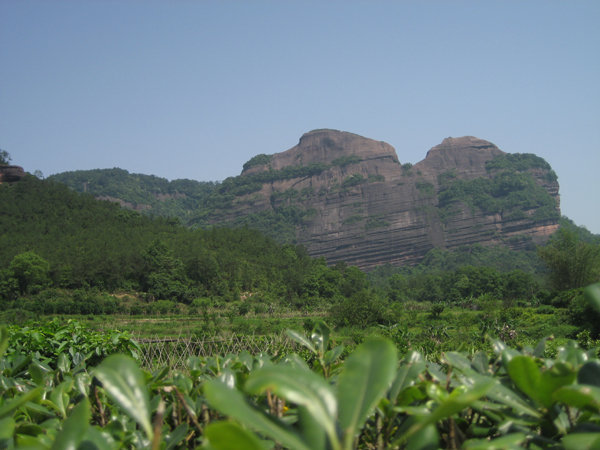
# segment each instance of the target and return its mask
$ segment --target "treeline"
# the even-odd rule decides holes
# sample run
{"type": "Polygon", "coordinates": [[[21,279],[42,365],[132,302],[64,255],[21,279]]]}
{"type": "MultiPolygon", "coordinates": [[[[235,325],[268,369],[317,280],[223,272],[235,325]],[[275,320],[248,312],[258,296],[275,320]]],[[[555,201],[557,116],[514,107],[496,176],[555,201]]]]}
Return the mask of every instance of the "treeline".
{"type": "Polygon", "coordinates": [[[207,200],[216,189],[220,183],[212,182],[202,182],[186,179],[179,179],[171,181],[157,176],[131,173],[122,169],[114,168],[112,169],[100,169],[73,171],[65,172],[49,177],[48,180],[59,182],[68,186],[75,191],[83,193],[88,192],[97,197],[105,197],[123,200],[146,214],[178,217],[185,223],[190,211],[206,205],[207,200]]]}
{"type": "Polygon", "coordinates": [[[320,299],[346,295],[352,290],[345,281],[362,272],[348,267],[328,268],[324,261],[311,258],[303,248],[291,245],[280,245],[256,231],[245,228],[234,229],[220,228],[193,230],[180,225],[176,219],[150,218],[122,208],[113,203],[95,200],[91,195],[79,194],[60,184],[29,177],[18,183],[0,186],[0,298],[12,305],[24,297],[41,296],[40,302],[51,303],[45,290],[53,289],[142,292],[149,301],[164,300],[188,304],[201,297],[225,301],[237,301],[244,295],[255,296],[266,302],[282,302],[298,307],[311,303],[318,303],[320,299]],[[334,289],[315,293],[315,278],[336,279],[334,289]]]}

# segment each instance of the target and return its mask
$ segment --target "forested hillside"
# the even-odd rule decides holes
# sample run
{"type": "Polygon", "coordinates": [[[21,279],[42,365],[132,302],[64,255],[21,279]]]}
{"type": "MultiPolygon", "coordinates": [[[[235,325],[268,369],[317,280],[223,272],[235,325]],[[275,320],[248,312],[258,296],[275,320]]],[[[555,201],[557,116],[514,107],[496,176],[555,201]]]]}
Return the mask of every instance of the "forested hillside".
{"type": "MultiPolygon", "coordinates": [[[[111,291],[122,289],[147,292],[151,298],[191,303],[194,298],[209,297],[238,300],[242,292],[259,293],[267,300],[272,297],[293,302],[305,295],[310,277],[335,271],[326,267],[323,261],[311,259],[301,247],[279,245],[255,230],[216,228],[206,230],[192,230],[180,225],[177,219],[149,218],[110,202],[96,200],[93,196],[76,193],[61,184],[29,176],[17,183],[0,185],[0,244],[1,294],[4,299],[12,299],[27,294],[34,294],[49,287],[74,289],[95,288],[111,291]]],[[[331,276],[343,279],[345,268],[331,276]]]]}

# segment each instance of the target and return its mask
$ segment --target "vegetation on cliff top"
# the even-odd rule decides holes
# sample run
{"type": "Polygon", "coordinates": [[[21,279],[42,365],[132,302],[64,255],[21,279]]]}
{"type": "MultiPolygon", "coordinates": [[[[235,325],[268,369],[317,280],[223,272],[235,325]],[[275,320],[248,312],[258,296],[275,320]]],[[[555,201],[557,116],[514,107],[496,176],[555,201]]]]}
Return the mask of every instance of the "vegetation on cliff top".
{"type": "Polygon", "coordinates": [[[561,217],[555,200],[550,194],[536,179],[534,175],[530,170],[539,169],[545,171],[544,180],[548,182],[556,182],[556,175],[545,160],[531,154],[507,154],[498,156],[486,164],[486,168],[491,177],[481,177],[469,180],[458,179],[451,171],[439,176],[440,190],[438,197],[438,204],[441,219],[447,223],[450,218],[458,212],[457,203],[462,202],[473,209],[477,209],[487,214],[500,214],[504,220],[518,220],[528,218],[535,221],[557,220],[561,217]]]}

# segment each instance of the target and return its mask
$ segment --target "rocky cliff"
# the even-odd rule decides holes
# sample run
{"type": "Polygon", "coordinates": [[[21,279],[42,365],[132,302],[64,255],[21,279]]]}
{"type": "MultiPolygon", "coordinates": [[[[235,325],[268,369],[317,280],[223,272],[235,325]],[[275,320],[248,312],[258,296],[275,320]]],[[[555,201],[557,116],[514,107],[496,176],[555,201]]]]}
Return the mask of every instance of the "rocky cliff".
{"type": "Polygon", "coordinates": [[[545,160],[530,154],[507,154],[488,141],[472,137],[448,138],[430,150],[424,160],[414,165],[402,164],[392,146],[350,133],[332,130],[315,130],[302,136],[294,148],[272,155],[259,155],[247,162],[241,176],[225,180],[220,193],[230,195],[230,202],[210,217],[212,223],[240,222],[249,217],[257,220],[263,212],[293,217],[297,241],[306,246],[311,255],[325,257],[330,264],[341,261],[367,269],[383,263],[400,264],[415,263],[434,247],[451,249],[462,245],[478,243],[492,245],[501,244],[516,248],[531,242],[540,243],[557,229],[560,215],[557,177],[545,160]]]}
{"type": "Polygon", "coordinates": [[[18,181],[26,175],[22,167],[13,165],[0,165],[0,183],[9,182],[13,182],[18,181]]]}

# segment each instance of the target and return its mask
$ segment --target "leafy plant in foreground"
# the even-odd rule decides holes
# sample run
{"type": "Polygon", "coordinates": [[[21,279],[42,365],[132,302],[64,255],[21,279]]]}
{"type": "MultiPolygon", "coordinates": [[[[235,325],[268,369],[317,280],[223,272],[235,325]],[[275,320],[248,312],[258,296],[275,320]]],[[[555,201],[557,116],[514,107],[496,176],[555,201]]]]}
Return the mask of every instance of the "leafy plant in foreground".
{"type": "MultiPolygon", "coordinates": [[[[126,355],[110,355],[95,367],[89,367],[85,358],[77,363],[67,351],[43,357],[35,351],[25,355],[11,342],[8,329],[0,328],[0,448],[94,448],[98,449],[141,448],[161,449],[202,447],[215,449],[238,448],[346,449],[359,448],[463,448],[467,449],[520,448],[594,449],[600,444],[600,365],[596,350],[582,350],[573,341],[559,348],[555,358],[546,357],[546,339],[533,348],[514,349],[497,340],[493,342],[494,354],[445,352],[440,364],[428,361],[415,351],[398,361],[395,345],[383,338],[367,340],[340,363],[338,347],[331,348],[327,327],[318,323],[309,338],[293,331],[288,334],[312,353],[313,368],[294,353],[277,362],[267,355],[252,356],[247,353],[206,358],[190,357],[186,372],[170,372],[168,367],[148,373],[126,355]]],[[[594,305],[600,306],[600,291],[596,284],[585,291],[594,305]]]]}

